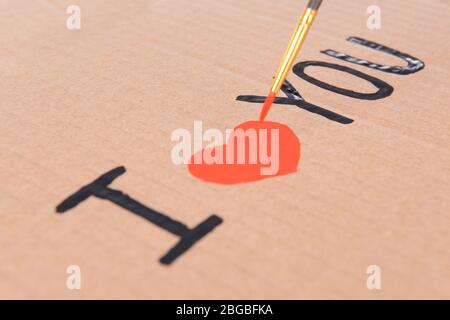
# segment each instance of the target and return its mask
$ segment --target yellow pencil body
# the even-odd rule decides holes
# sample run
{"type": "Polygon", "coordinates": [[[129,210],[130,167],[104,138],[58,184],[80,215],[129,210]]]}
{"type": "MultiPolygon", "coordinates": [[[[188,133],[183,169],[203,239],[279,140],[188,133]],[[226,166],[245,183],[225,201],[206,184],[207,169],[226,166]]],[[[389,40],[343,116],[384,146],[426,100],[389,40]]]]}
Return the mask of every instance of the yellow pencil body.
{"type": "Polygon", "coordinates": [[[297,26],[286,51],[283,59],[274,79],[271,89],[267,97],[260,114],[260,121],[264,121],[265,118],[278,93],[286,79],[288,74],[292,67],[303,43],[315,19],[317,12],[323,0],[310,0],[308,6],[305,10],[297,26]]]}
{"type": "Polygon", "coordinates": [[[274,81],[272,85],[272,92],[278,93],[294,63],[300,49],[317,14],[317,11],[307,8],[304,12],[300,21],[292,37],[289,45],[285,53],[281,64],[276,74],[274,81]]]}

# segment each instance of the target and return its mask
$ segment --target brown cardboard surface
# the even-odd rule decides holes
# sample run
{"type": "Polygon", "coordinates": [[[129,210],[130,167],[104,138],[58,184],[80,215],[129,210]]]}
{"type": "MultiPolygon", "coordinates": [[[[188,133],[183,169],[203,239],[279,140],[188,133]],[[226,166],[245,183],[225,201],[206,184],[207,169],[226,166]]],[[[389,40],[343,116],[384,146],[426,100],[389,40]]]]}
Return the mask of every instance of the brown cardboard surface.
{"type": "MultiPolygon", "coordinates": [[[[205,127],[224,130],[258,117],[261,105],[235,101],[238,95],[264,95],[306,1],[232,0],[140,0],[128,1],[84,0],[1,0],[0,9],[0,298],[94,298],[205,299],[402,298],[450,298],[450,175],[449,32],[450,6],[448,1],[325,0],[298,60],[319,60],[351,67],[388,82],[396,90],[389,98],[373,101],[357,100],[323,90],[291,74],[288,78],[308,101],[356,120],[351,126],[338,124],[293,106],[274,105],[269,116],[270,120],[290,125],[302,142],[302,158],[298,173],[250,184],[225,186],[202,183],[191,176],[185,166],[175,166],[171,160],[171,132],[178,128],[192,129],[194,120],[202,120],[205,127]],[[91,198],[64,215],[56,215],[55,208],[62,200],[103,173],[123,164],[128,172],[111,184],[147,205],[193,227],[213,213],[223,218],[225,222],[170,266],[162,266],[157,260],[177,242],[177,237],[108,202],[91,198]],[[425,62],[426,69],[408,76],[389,74],[350,64],[319,53],[330,48],[384,64],[404,64],[402,60],[344,41],[350,36],[362,37],[416,56],[425,62]],[[73,3],[81,7],[81,30],[70,31],[66,27],[66,7],[73,3]],[[382,8],[382,30],[368,30],[366,8],[373,3],[382,8]],[[382,269],[382,290],[368,290],[366,268],[374,264],[382,269]],[[82,277],[82,290],[67,290],[67,266],[79,265],[82,277]]],[[[363,80],[325,68],[310,68],[307,73],[321,80],[356,91],[370,92],[373,88],[363,80]]]]}

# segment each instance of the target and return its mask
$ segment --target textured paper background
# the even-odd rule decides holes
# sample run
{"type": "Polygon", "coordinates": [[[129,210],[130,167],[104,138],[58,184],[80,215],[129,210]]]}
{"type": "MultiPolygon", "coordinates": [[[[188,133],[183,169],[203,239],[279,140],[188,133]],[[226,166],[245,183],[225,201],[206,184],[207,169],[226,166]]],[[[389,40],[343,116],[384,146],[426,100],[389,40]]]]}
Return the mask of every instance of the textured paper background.
{"type": "MultiPolygon", "coordinates": [[[[450,298],[450,174],[449,33],[450,3],[446,0],[413,1],[353,0],[325,1],[298,60],[321,60],[352,67],[388,82],[396,89],[391,97],[376,101],[356,100],[322,90],[290,74],[289,79],[308,101],[352,118],[356,122],[346,127],[292,106],[274,106],[268,119],[290,125],[302,142],[302,160],[298,174],[251,184],[230,187],[204,184],[190,176],[185,166],[172,165],[170,133],[177,128],[192,128],[194,120],[203,120],[205,127],[225,129],[258,117],[260,105],[234,101],[241,94],[264,95],[306,1],[288,0],[159,0],[110,1],[104,0],[0,0],[0,298],[230,298],[234,299],[273,298],[450,298]],[[56,204],[101,174],[121,164],[129,170],[112,185],[152,207],[193,227],[214,212],[226,221],[170,267],[161,266],[157,259],[176,243],[176,237],[110,203],[92,198],[61,217],[55,213],[56,204]],[[320,50],[333,49],[387,64],[404,64],[398,59],[345,42],[348,36],[361,36],[416,56],[426,62],[426,69],[410,76],[397,76],[352,65],[320,54],[320,50]],[[382,291],[369,291],[366,287],[366,267],[375,264],[382,268],[382,291]],[[366,26],[366,7],[375,3],[382,8],[382,30],[370,31],[366,26]],[[66,30],[67,5],[78,4],[82,11],[82,28],[78,31],[66,30]],[[82,290],[69,291],[66,287],[67,265],[80,265],[82,273],[82,290]]],[[[348,75],[321,68],[309,68],[308,73],[330,83],[354,90],[373,91],[369,84],[348,75]]]]}

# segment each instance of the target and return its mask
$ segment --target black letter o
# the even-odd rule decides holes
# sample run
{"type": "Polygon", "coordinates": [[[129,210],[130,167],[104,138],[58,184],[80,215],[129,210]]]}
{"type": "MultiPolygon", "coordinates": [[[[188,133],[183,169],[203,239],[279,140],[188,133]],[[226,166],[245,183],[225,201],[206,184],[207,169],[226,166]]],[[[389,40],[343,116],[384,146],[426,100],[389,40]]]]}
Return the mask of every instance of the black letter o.
{"type": "Polygon", "coordinates": [[[328,63],[320,61],[305,61],[294,65],[293,71],[297,76],[319,87],[339,94],[358,99],[371,100],[376,100],[385,98],[393,94],[394,88],[387,83],[379,79],[366,74],[355,69],[336,64],[328,63]],[[367,81],[379,89],[377,92],[368,94],[353,91],[334,86],[316,79],[306,74],[304,70],[310,66],[317,66],[329,68],[348,73],[367,81]]]}

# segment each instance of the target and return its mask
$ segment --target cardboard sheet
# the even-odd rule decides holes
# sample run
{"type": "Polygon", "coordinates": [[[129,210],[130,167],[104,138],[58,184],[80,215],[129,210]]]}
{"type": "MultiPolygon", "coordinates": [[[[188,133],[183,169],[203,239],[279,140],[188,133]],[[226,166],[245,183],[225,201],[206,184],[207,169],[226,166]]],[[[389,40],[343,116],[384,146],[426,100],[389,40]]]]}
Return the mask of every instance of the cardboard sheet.
{"type": "MultiPolygon", "coordinates": [[[[229,186],[205,183],[192,176],[185,165],[173,164],[171,133],[181,127],[193,132],[194,121],[202,121],[204,128],[226,129],[257,118],[262,105],[235,100],[238,95],[264,96],[306,1],[288,0],[144,0],[122,1],[92,0],[1,0],[0,11],[0,298],[125,299],[377,299],[450,298],[450,169],[449,36],[450,2],[446,0],[358,0],[325,1],[297,61],[321,61],[352,68],[388,83],[395,91],[388,97],[376,100],[356,99],[321,88],[291,73],[287,78],[308,102],[354,120],[347,126],[293,105],[274,105],[268,119],[290,126],[301,141],[302,154],[297,173],[262,181],[229,186]],[[108,201],[93,196],[61,215],[55,208],[70,195],[112,169],[122,166],[128,170],[109,185],[147,206],[192,228],[214,214],[224,221],[169,266],[158,262],[179,240],[177,236],[108,201]],[[408,54],[426,63],[424,69],[408,75],[391,74],[324,55],[321,51],[330,49],[382,64],[407,66],[402,59],[346,41],[351,36],[363,38],[408,54]],[[75,3],[81,10],[81,30],[67,29],[67,8],[75,3]],[[367,7],[376,4],[381,10],[381,29],[369,30],[367,7]],[[381,290],[368,290],[368,266],[378,266],[381,272],[381,290]],[[68,289],[68,266],[78,266],[81,273],[81,290],[68,289]]],[[[304,70],[308,75],[332,85],[358,92],[374,93],[374,87],[365,80],[335,69],[313,66],[304,70]]]]}

